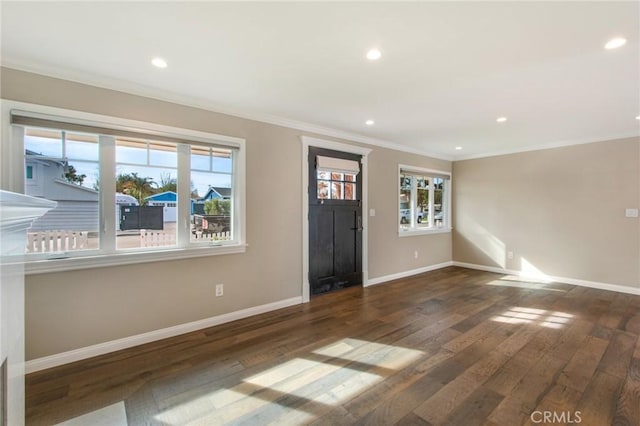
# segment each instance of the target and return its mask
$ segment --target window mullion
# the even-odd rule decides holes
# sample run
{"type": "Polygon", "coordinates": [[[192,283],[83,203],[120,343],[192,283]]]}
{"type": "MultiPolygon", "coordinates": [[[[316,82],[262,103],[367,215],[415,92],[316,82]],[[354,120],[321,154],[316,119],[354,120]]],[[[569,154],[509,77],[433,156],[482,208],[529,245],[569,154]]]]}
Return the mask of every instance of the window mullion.
{"type": "Polygon", "coordinates": [[[191,207],[191,189],[190,185],[191,181],[190,170],[190,157],[191,149],[189,145],[185,144],[177,144],[177,164],[178,168],[177,173],[177,222],[176,230],[177,234],[176,239],[178,247],[187,247],[190,243],[190,229],[191,207]]]}
{"type": "Polygon", "coordinates": [[[417,207],[417,176],[412,174],[411,181],[411,188],[410,211],[410,224],[411,228],[417,227],[417,213],[416,215],[417,207]]]}
{"type": "Polygon", "coordinates": [[[430,177],[429,178],[429,182],[428,189],[429,193],[428,216],[429,217],[428,224],[429,227],[433,227],[435,225],[434,212],[435,212],[434,207],[434,198],[435,194],[434,185],[434,178],[430,177]]]}
{"type": "Polygon", "coordinates": [[[105,253],[111,253],[116,251],[116,209],[118,206],[116,203],[116,188],[115,175],[116,171],[115,158],[115,137],[111,136],[99,135],[99,150],[100,166],[99,171],[100,223],[99,237],[101,251],[105,253]]]}

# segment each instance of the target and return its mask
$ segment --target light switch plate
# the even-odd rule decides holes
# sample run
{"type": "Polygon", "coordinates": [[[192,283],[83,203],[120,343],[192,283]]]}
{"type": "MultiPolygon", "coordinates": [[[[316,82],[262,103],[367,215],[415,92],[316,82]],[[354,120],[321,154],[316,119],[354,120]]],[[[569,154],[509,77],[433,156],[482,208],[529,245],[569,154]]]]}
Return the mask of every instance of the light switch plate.
{"type": "Polygon", "coordinates": [[[376,212],[375,213],[375,209],[370,209],[369,212],[370,217],[374,217],[376,212]]]}
{"type": "Polygon", "coordinates": [[[637,208],[628,208],[626,209],[625,210],[625,217],[637,218],[639,214],[639,212],[637,208]]]}

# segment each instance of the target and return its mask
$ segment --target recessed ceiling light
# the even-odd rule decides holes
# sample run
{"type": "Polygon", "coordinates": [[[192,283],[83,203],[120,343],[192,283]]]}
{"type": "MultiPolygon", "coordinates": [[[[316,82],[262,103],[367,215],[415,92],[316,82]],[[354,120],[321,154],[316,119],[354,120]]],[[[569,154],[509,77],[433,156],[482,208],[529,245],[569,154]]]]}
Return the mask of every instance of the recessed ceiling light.
{"type": "Polygon", "coordinates": [[[618,48],[624,45],[625,45],[627,40],[625,38],[617,37],[619,38],[614,38],[608,41],[605,45],[605,49],[610,50],[618,48]]]}
{"type": "Polygon", "coordinates": [[[507,117],[500,117],[496,119],[497,122],[502,123],[507,121],[507,117]]]}
{"type": "Polygon", "coordinates": [[[369,126],[374,125],[375,123],[375,121],[370,119],[366,121],[365,124],[369,126]]]}
{"type": "Polygon", "coordinates": [[[168,66],[167,62],[163,58],[157,57],[155,58],[153,58],[151,62],[152,64],[153,65],[158,68],[165,68],[168,66]]]}
{"type": "Polygon", "coordinates": [[[462,147],[461,146],[457,146],[456,148],[455,146],[455,150],[462,150],[462,147]]]}
{"type": "Polygon", "coordinates": [[[640,115],[638,116],[635,117],[636,120],[640,120],[640,115]]]}
{"type": "Polygon", "coordinates": [[[380,50],[376,48],[373,48],[369,50],[366,55],[367,59],[371,60],[372,61],[378,60],[381,56],[381,52],[380,50]]]}

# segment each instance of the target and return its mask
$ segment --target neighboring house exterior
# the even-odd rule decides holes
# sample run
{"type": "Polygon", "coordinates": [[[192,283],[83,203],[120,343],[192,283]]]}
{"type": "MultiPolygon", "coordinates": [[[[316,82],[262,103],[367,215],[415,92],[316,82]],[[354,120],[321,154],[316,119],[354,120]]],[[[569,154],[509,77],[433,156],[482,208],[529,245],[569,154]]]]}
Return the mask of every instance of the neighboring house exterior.
{"type": "Polygon", "coordinates": [[[209,187],[209,189],[203,197],[196,199],[191,199],[191,214],[204,214],[204,205],[206,201],[216,199],[228,200],[231,199],[231,188],[221,187],[209,187]]]}
{"type": "Polygon", "coordinates": [[[216,199],[220,199],[227,200],[231,198],[231,188],[219,187],[210,187],[207,193],[204,197],[200,198],[203,202],[209,200],[216,199]]]}
{"type": "Polygon", "coordinates": [[[177,218],[177,194],[172,191],[167,191],[161,193],[152,195],[145,198],[147,205],[152,206],[163,206],[163,222],[176,222],[177,218]]]}
{"type": "Polygon", "coordinates": [[[99,231],[99,192],[92,189],[68,182],[65,178],[65,162],[61,159],[43,156],[35,152],[27,150],[25,154],[25,193],[32,196],[52,200],[58,203],[57,207],[35,221],[29,231],[65,230],[70,231],[99,231]]]}

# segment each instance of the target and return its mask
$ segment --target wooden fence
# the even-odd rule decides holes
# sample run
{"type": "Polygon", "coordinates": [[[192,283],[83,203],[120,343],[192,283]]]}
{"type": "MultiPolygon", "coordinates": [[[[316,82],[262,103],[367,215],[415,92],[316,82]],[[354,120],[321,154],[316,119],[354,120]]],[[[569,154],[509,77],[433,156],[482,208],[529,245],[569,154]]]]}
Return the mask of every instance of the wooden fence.
{"type": "Polygon", "coordinates": [[[27,245],[26,249],[27,253],[50,252],[59,252],[88,249],[88,231],[68,231],[54,230],[52,231],[44,231],[29,233],[27,235],[27,245]]]}
{"type": "MultiPolygon", "coordinates": [[[[53,252],[61,252],[88,249],[88,231],[56,231],[44,231],[28,233],[27,238],[27,245],[26,249],[27,253],[53,252]]],[[[140,230],[140,247],[160,247],[176,245],[176,236],[175,232],[169,232],[153,230],[140,230]]],[[[231,232],[218,232],[218,233],[198,231],[194,233],[195,241],[202,242],[208,242],[227,241],[231,240],[231,232]]]]}
{"type": "MultiPolygon", "coordinates": [[[[164,231],[144,230],[140,230],[140,247],[155,247],[175,245],[176,243],[176,233],[165,233],[164,231]]],[[[207,242],[226,241],[231,240],[231,232],[223,232],[215,233],[198,231],[193,234],[198,242],[207,242]]]]}

